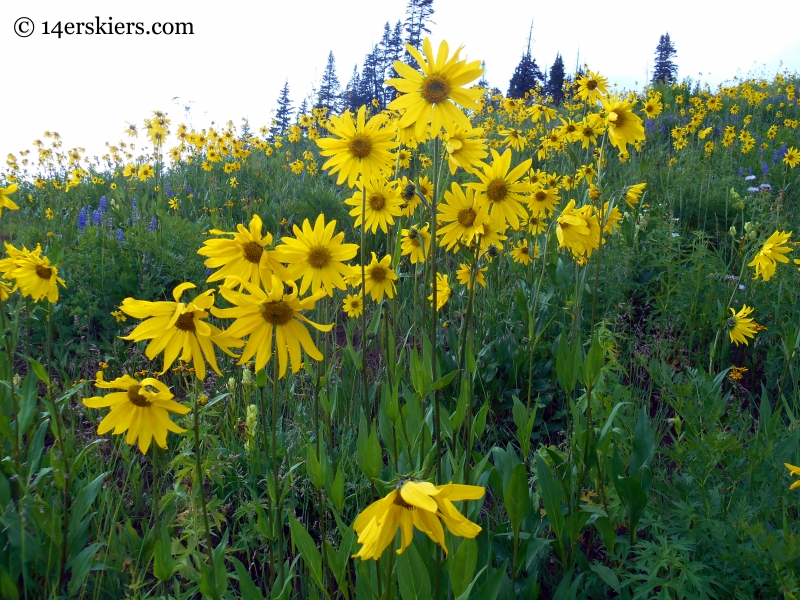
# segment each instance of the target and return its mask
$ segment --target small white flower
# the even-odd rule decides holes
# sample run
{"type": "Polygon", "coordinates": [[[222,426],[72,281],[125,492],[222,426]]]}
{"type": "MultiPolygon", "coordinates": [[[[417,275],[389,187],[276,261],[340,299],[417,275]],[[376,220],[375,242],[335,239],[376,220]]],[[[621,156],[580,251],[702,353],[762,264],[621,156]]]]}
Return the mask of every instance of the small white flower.
{"type": "Polygon", "coordinates": [[[675,232],[673,232],[672,235],[673,239],[674,238],[680,237],[680,234],[675,232]]]}
{"type": "Polygon", "coordinates": [[[749,181],[757,179],[755,175],[749,175],[745,177],[745,181],[749,181]]]}

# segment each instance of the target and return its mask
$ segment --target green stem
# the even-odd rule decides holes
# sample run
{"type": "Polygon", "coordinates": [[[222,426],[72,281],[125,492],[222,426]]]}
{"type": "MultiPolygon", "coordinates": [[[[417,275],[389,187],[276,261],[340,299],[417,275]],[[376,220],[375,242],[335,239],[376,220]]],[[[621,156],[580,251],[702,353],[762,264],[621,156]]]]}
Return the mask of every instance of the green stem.
{"type": "MultiPolygon", "coordinates": [[[[284,579],[283,538],[283,525],[280,519],[280,506],[281,495],[279,489],[279,468],[277,462],[277,416],[279,407],[278,398],[278,381],[279,369],[277,356],[273,356],[273,385],[272,428],[271,432],[272,444],[272,466],[275,498],[274,507],[274,523],[277,529],[278,559],[278,569],[280,577],[279,582],[283,585],[284,579]]],[[[277,354],[277,339],[275,339],[275,346],[277,354]]],[[[277,329],[274,335],[277,336],[277,329]]]]}
{"type": "Polygon", "coordinates": [[[194,447],[196,462],[196,485],[199,492],[204,523],[206,550],[209,566],[212,578],[214,573],[213,562],[213,551],[207,505],[204,487],[204,479],[202,467],[202,460],[200,444],[199,417],[200,404],[199,403],[199,395],[197,392],[197,385],[195,381],[194,406],[193,424],[194,434],[194,447]]]}

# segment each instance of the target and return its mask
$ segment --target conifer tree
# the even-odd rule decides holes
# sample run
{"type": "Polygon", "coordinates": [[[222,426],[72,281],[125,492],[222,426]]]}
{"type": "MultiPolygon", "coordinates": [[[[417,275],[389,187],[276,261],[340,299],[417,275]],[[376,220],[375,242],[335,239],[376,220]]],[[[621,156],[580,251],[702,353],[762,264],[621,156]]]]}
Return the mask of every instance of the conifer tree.
{"type": "Polygon", "coordinates": [[[354,111],[363,104],[360,97],[361,83],[361,76],[358,70],[358,66],[356,64],[354,67],[353,73],[348,83],[342,96],[342,100],[343,108],[354,111]]]}
{"type": "MultiPolygon", "coordinates": [[[[405,29],[406,33],[406,43],[419,50],[425,33],[430,34],[430,30],[427,24],[432,24],[431,17],[434,12],[432,5],[434,0],[409,0],[406,11],[405,29]]],[[[411,58],[406,51],[406,59],[411,58]]]]}
{"type": "Polygon", "coordinates": [[[298,116],[301,115],[308,114],[308,99],[304,98],[298,110],[298,116]]]}
{"type": "Polygon", "coordinates": [[[336,74],[335,59],[332,51],[330,51],[317,98],[316,107],[328,109],[329,114],[337,114],[340,110],[340,95],[341,93],[339,80],[336,74]]]}
{"type": "Polygon", "coordinates": [[[559,52],[549,72],[549,77],[545,89],[545,93],[553,98],[553,102],[557,105],[560,105],[564,97],[564,83],[565,75],[564,62],[562,57],[559,52]]]}
{"type": "Polygon", "coordinates": [[[293,110],[289,96],[288,78],[279,95],[278,102],[278,107],[272,127],[270,127],[270,133],[272,136],[283,135],[291,123],[293,110]]]}
{"type": "Polygon", "coordinates": [[[523,54],[520,62],[511,78],[507,95],[510,98],[523,98],[530,90],[543,83],[544,77],[535,60],[531,57],[530,48],[523,54]]]}
{"type": "Polygon", "coordinates": [[[653,84],[661,82],[674,83],[677,79],[678,68],[673,59],[677,53],[676,49],[670,38],[668,31],[667,33],[661,36],[655,53],[656,54],[652,82],[653,84]]]}

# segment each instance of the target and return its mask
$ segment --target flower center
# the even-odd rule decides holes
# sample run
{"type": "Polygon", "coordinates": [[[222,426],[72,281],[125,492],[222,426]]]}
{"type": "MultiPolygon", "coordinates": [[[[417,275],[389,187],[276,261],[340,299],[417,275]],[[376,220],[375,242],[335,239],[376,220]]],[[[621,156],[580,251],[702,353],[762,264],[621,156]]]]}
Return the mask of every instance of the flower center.
{"type": "Polygon", "coordinates": [[[152,404],[144,395],[140,394],[141,386],[137,385],[133,385],[127,390],[127,394],[129,401],[133,404],[138,407],[147,407],[152,404]]]}
{"type": "Polygon", "coordinates": [[[597,88],[598,84],[597,81],[592,79],[587,82],[586,87],[588,90],[593,91],[597,88]]]}
{"type": "Polygon", "coordinates": [[[450,87],[446,79],[438,75],[434,75],[427,78],[423,84],[422,93],[423,98],[428,102],[434,104],[447,100],[450,87]]]}
{"type": "Polygon", "coordinates": [[[372,147],[372,143],[368,137],[364,135],[356,135],[350,142],[349,147],[352,154],[357,158],[361,159],[369,155],[372,147]]]}
{"type": "Polygon", "coordinates": [[[182,313],[178,318],[176,324],[177,328],[183,331],[195,331],[194,317],[193,312],[182,313]]]}
{"type": "Polygon", "coordinates": [[[523,255],[527,255],[529,254],[529,250],[527,246],[522,246],[521,248],[520,246],[520,251],[523,255]]]}
{"type": "Polygon", "coordinates": [[[416,507],[407,503],[402,497],[402,495],[398,492],[393,502],[394,505],[400,506],[408,510],[414,510],[416,507]]]}
{"type": "Polygon", "coordinates": [[[375,194],[369,197],[369,207],[374,211],[379,211],[383,209],[386,203],[384,195],[379,194],[375,194]]]}
{"type": "Polygon", "coordinates": [[[537,191],[535,195],[535,200],[538,202],[543,202],[547,199],[547,195],[545,192],[541,191],[537,191]]]}
{"type": "Polygon", "coordinates": [[[327,266],[330,261],[331,257],[330,253],[326,247],[315,247],[310,250],[308,257],[308,261],[311,266],[318,269],[321,269],[327,266]]]}
{"type": "Polygon", "coordinates": [[[569,228],[569,224],[568,223],[559,221],[559,226],[563,231],[563,229],[567,229],[569,228]]]}
{"type": "Polygon", "coordinates": [[[42,279],[46,280],[50,280],[52,276],[52,268],[46,267],[41,265],[37,265],[35,269],[37,275],[42,279]]]}
{"type": "Polygon", "coordinates": [[[243,247],[243,252],[244,256],[248,261],[256,264],[260,263],[261,258],[263,254],[263,248],[256,242],[252,241],[247,243],[243,247]]]}
{"type": "Polygon", "coordinates": [[[508,188],[506,182],[502,178],[491,182],[488,187],[487,191],[487,195],[490,200],[494,202],[502,201],[508,195],[508,188]]]}
{"type": "Polygon", "coordinates": [[[381,283],[386,280],[387,274],[387,269],[381,265],[378,264],[371,267],[370,272],[370,278],[376,283],[381,283]]]}
{"type": "Polygon", "coordinates": [[[287,304],[282,301],[276,302],[269,302],[262,305],[261,310],[261,315],[264,320],[269,323],[277,326],[284,325],[290,321],[295,311],[287,304]]]}
{"type": "Polygon", "coordinates": [[[467,208],[459,211],[457,217],[459,224],[465,227],[471,227],[474,223],[477,216],[475,211],[471,208],[467,208]]]}
{"type": "Polygon", "coordinates": [[[623,114],[619,112],[613,111],[609,114],[609,121],[616,127],[622,127],[625,122],[625,118],[623,114]]]}

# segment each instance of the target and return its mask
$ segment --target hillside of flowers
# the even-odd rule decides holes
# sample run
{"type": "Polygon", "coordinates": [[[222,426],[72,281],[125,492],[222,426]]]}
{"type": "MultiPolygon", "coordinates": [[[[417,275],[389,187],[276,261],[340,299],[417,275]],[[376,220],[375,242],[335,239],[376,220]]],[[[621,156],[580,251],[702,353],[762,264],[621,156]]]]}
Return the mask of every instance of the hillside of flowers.
{"type": "Polygon", "coordinates": [[[349,599],[796,598],[800,590],[800,363],[800,76],[793,73],[734,80],[715,89],[687,82],[622,93],[596,70],[575,75],[558,105],[537,90],[515,99],[480,88],[481,62],[461,60],[462,49],[426,39],[385,85],[397,92],[385,111],[376,102],[338,115],[316,107],[279,135],[246,122],[193,130],[161,110],[109,133],[106,154],[94,158],[50,131],[7,160],[0,177],[0,319],[0,595],[4,598],[349,599]]]}

